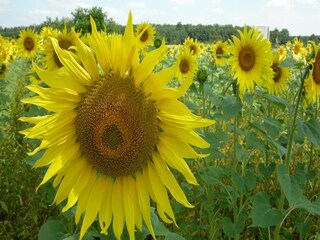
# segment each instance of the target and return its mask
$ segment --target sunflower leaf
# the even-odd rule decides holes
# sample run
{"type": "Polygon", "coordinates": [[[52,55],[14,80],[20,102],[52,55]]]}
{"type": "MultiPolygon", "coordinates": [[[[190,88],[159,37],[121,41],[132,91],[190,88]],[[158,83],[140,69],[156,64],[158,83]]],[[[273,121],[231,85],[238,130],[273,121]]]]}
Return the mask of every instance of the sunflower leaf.
{"type": "Polygon", "coordinates": [[[59,240],[65,235],[63,232],[63,228],[62,224],[59,221],[51,219],[49,220],[41,226],[38,236],[38,240],[59,240]]]}
{"type": "Polygon", "coordinates": [[[251,226],[254,227],[267,227],[274,226],[280,222],[282,218],[282,216],[281,212],[277,209],[272,207],[269,202],[270,200],[269,196],[264,192],[258,192],[254,197],[253,201],[252,218],[253,222],[251,226]]]}

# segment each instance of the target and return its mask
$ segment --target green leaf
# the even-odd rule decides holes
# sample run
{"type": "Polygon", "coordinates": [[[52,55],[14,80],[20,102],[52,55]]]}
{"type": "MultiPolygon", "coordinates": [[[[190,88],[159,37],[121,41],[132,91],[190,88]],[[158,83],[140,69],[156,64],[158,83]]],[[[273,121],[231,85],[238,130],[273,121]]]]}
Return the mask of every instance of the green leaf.
{"type": "Polygon", "coordinates": [[[209,166],[211,167],[204,168],[199,171],[199,174],[204,183],[214,185],[221,183],[221,179],[230,175],[230,171],[227,169],[217,166],[209,166]]]}
{"type": "Polygon", "coordinates": [[[267,131],[269,136],[273,139],[277,138],[281,130],[281,125],[282,127],[283,121],[281,120],[279,120],[267,117],[262,116],[262,118],[264,122],[264,126],[267,131]]]}
{"type": "Polygon", "coordinates": [[[255,95],[259,96],[266,99],[275,105],[281,108],[282,109],[288,108],[290,111],[291,113],[292,109],[292,106],[284,99],[277,96],[268,94],[258,90],[256,92],[255,90],[255,95]]]}
{"type": "Polygon", "coordinates": [[[260,172],[263,174],[265,179],[269,179],[275,170],[276,164],[273,162],[268,165],[268,166],[262,163],[259,163],[258,167],[260,172]]]}
{"type": "Polygon", "coordinates": [[[282,188],[289,203],[290,207],[295,208],[302,208],[306,210],[312,214],[320,215],[320,206],[317,201],[313,203],[306,198],[307,197],[303,195],[303,190],[300,186],[296,178],[289,175],[286,169],[283,165],[279,165],[277,172],[278,180],[280,184],[281,188],[282,188]]]}
{"type": "Polygon", "coordinates": [[[276,141],[272,139],[269,138],[269,142],[278,150],[278,154],[281,159],[287,152],[287,148],[286,148],[280,144],[276,141]]]}
{"type": "Polygon", "coordinates": [[[265,141],[257,137],[257,134],[251,131],[246,135],[245,142],[247,147],[253,149],[258,149],[264,152],[268,149],[266,149],[265,141]]]}
{"type": "Polygon", "coordinates": [[[289,68],[294,66],[298,64],[299,62],[298,63],[295,59],[291,58],[287,58],[279,64],[278,67],[283,68],[289,68]]]}
{"type": "Polygon", "coordinates": [[[3,210],[7,213],[8,213],[8,207],[5,202],[1,201],[0,200],[0,205],[3,210]]]}
{"type": "Polygon", "coordinates": [[[175,233],[170,233],[165,236],[165,240],[185,240],[185,238],[175,233]]]}
{"type": "Polygon", "coordinates": [[[256,184],[256,179],[255,175],[251,172],[249,172],[244,176],[238,175],[237,173],[233,174],[232,178],[233,182],[236,186],[238,191],[245,194],[248,194],[255,188],[256,184]]]}
{"type": "Polygon", "coordinates": [[[219,113],[215,114],[215,118],[222,120],[227,121],[232,118],[238,115],[242,108],[242,103],[240,100],[233,96],[224,96],[220,102],[219,101],[218,107],[221,109],[222,113],[219,113]]]}
{"type": "Polygon", "coordinates": [[[204,139],[210,144],[212,148],[217,148],[226,144],[229,140],[229,135],[226,133],[221,131],[217,131],[213,133],[211,132],[205,132],[205,134],[204,139]]]}
{"type": "Polygon", "coordinates": [[[224,217],[222,221],[222,227],[224,232],[228,237],[232,237],[233,238],[237,236],[238,235],[243,232],[245,224],[243,222],[235,223],[232,222],[229,217],[224,217]]]}
{"type": "Polygon", "coordinates": [[[52,220],[49,220],[41,226],[40,230],[38,234],[38,240],[59,240],[65,235],[63,232],[63,228],[60,222],[56,220],[50,219],[52,220]]]}
{"type": "Polygon", "coordinates": [[[3,103],[10,100],[10,98],[6,95],[5,94],[0,92],[0,102],[3,103]]]}
{"type": "Polygon", "coordinates": [[[309,140],[312,143],[319,149],[320,149],[320,122],[315,119],[309,119],[308,121],[304,122],[303,122],[300,120],[298,120],[298,129],[304,133],[305,135],[309,140]]]}
{"type": "Polygon", "coordinates": [[[282,219],[282,215],[280,211],[278,209],[274,208],[270,205],[270,199],[268,195],[264,192],[259,192],[254,196],[253,203],[252,216],[252,220],[253,222],[251,226],[254,227],[268,227],[277,225],[281,220],[282,219]]]}

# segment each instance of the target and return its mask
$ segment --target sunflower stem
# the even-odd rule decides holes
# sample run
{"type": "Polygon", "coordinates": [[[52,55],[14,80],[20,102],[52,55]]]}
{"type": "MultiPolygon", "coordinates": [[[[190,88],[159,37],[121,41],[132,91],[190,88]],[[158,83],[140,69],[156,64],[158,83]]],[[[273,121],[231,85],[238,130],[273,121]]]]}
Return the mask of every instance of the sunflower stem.
{"type": "MultiPolygon", "coordinates": [[[[237,163],[238,165],[237,156],[237,144],[238,134],[237,130],[238,126],[238,118],[237,114],[234,118],[234,127],[233,131],[234,143],[233,149],[234,147],[233,166],[234,170],[237,174],[237,163]]],[[[237,201],[237,188],[236,184],[233,184],[233,211],[234,223],[238,222],[237,221],[238,210],[237,201]]],[[[238,91],[238,87],[236,87],[236,89],[235,94],[237,99],[239,98],[238,91]]]]}
{"type": "MultiPolygon", "coordinates": [[[[301,100],[304,85],[304,81],[307,74],[306,73],[303,77],[301,72],[300,70],[301,78],[300,87],[299,89],[297,101],[295,105],[294,113],[291,126],[289,128],[289,135],[287,152],[286,157],[284,163],[284,165],[288,172],[290,163],[292,151],[294,133],[296,128],[296,123],[299,107],[301,100]]],[[[283,208],[284,204],[285,196],[283,189],[281,187],[281,193],[279,201],[278,210],[283,213],[283,208]]],[[[280,223],[276,225],[274,234],[274,238],[275,240],[279,240],[280,239],[280,235],[281,223],[280,223]]]]}
{"type": "Polygon", "coordinates": [[[202,117],[205,117],[206,112],[205,111],[205,90],[204,83],[201,83],[202,97],[202,117]]]}

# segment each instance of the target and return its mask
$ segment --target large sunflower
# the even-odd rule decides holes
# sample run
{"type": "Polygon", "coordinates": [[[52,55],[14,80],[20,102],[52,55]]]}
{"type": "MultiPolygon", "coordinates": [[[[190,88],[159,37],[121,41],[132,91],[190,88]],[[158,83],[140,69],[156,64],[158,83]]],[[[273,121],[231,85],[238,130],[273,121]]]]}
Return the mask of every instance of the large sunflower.
{"type": "Polygon", "coordinates": [[[168,195],[168,190],[175,199],[186,207],[192,207],[169,168],[177,169],[190,184],[197,184],[196,179],[183,158],[195,158],[200,157],[190,145],[205,148],[210,145],[196,134],[193,129],[211,125],[212,121],[193,115],[186,106],[176,99],[183,95],[192,82],[192,79],[187,80],[178,88],[168,88],[167,83],[175,76],[177,64],[154,73],[155,67],[167,50],[164,43],[157,49],[147,54],[140,63],[138,53],[137,40],[134,36],[131,13],[130,13],[124,35],[111,35],[107,40],[98,33],[94,22],[91,18],[92,30],[89,48],[78,37],[74,32],[77,54],[77,60],[71,53],[60,48],[57,40],[52,39],[52,43],[59,59],[63,65],[64,71],[51,71],[41,69],[35,65],[35,70],[47,87],[30,84],[29,89],[39,95],[23,100],[23,102],[38,105],[50,111],[49,115],[20,119],[36,125],[21,132],[28,138],[40,139],[42,144],[29,154],[33,155],[41,150],[45,150],[44,155],[35,163],[35,167],[50,165],[40,185],[55,177],[53,185],[58,188],[55,198],[57,205],[66,199],[68,200],[62,211],[66,211],[77,204],[75,219],[77,225],[83,215],[83,219],[80,235],[80,240],[97,216],[102,232],[106,234],[112,221],[115,237],[120,240],[125,223],[130,239],[134,239],[135,228],[142,230],[142,218],[154,239],[155,238],[150,215],[150,198],[155,202],[159,216],[167,223],[176,223],[168,195]]]}
{"type": "Polygon", "coordinates": [[[239,31],[240,38],[233,36],[233,42],[231,43],[230,50],[231,56],[228,60],[231,66],[231,70],[234,74],[235,79],[237,79],[237,83],[239,87],[240,96],[243,96],[244,92],[248,89],[250,92],[254,92],[254,86],[255,82],[258,86],[263,86],[267,77],[272,75],[272,70],[270,66],[272,65],[272,56],[271,45],[267,39],[263,40],[263,36],[256,28],[252,28],[248,31],[245,25],[243,32],[239,31]]]}
{"type": "Polygon", "coordinates": [[[271,94],[279,95],[284,91],[287,84],[287,81],[290,76],[290,69],[288,68],[283,68],[279,67],[279,64],[285,59],[282,57],[278,51],[273,53],[273,62],[271,67],[273,71],[273,75],[272,79],[268,81],[266,86],[268,90],[271,94]]]}
{"type": "Polygon", "coordinates": [[[314,48],[314,58],[312,59],[310,63],[312,67],[312,69],[310,70],[308,78],[307,78],[305,86],[306,94],[307,101],[310,103],[314,102],[319,101],[320,97],[320,45],[317,45],[313,44],[314,48]]]}
{"type": "Polygon", "coordinates": [[[20,54],[24,57],[29,58],[31,59],[35,57],[38,51],[38,36],[34,30],[32,29],[25,29],[20,32],[19,37],[17,44],[20,54]]]}

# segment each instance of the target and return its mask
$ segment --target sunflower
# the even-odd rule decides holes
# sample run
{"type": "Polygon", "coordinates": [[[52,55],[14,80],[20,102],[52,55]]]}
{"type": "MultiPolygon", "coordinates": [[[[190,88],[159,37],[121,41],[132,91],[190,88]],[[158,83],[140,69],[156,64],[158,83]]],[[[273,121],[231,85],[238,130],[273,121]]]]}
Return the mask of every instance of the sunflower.
{"type": "Polygon", "coordinates": [[[179,81],[184,82],[187,78],[189,82],[190,80],[191,82],[193,75],[197,72],[198,68],[196,56],[195,56],[189,51],[184,49],[180,49],[178,55],[177,54],[176,66],[177,68],[176,75],[179,80],[179,81]]]}
{"type": "Polygon", "coordinates": [[[200,45],[197,39],[195,39],[188,37],[189,38],[185,39],[184,46],[186,49],[190,49],[189,50],[194,56],[198,57],[200,54],[200,45]]]}
{"type": "Polygon", "coordinates": [[[282,45],[278,48],[279,58],[281,59],[285,59],[287,54],[286,47],[283,45],[282,45]]]}
{"type": "Polygon", "coordinates": [[[215,43],[212,48],[212,56],[214,60],[214,63],[219,66],[225,66],[226,64],[226,58],[220,55],[224,54],[228,54],[229,53],[228,48],[228,43],[226,42],[219,41],[215,43]]]}
{"type": "Polygon", "coordinates": [[[287,84],[287,81],[290,76],[290,69],[288,68],[283,68],[279,67],[280,63],[285,59],[281,57],[279,52],[274,52],[273,55],[273,62],[271,67],[273,71],[273,75],[272,79],[267,82],[267,88],[268,92],[272,94],[279,95],[284,91],[287,84]]]}
{"type": "Polygon", "coordinates": [[[1,56],[0,59],[0,80],[3,80],[8,70],[7,63],[5,63],[5,62],[1,60],[1,56]]]}
{"type": "Polygon", "coordinates": [[[302,59],[304,50],[302,41],[297,38],[294,38],[294,44],[293,42],[292,52],[293,58],[297,60],[301,60],[302,59]]]}
{"type": "Polygon", "coordinates": [[[27,29],[25,29],[20,32],[18,42],[17,40],[17,45],[19,49],[20,53],[23,57],[29,58],[31,59],[35,57],[38,51],[38,36],[34,30],[29,28],[27,29]]]}
{"type": "MultiPolygon", "coordinates": [[[[45,66],[50,70],[55,70],[61,68],[63,65],[59,59],[54,49],[53,45],[51,41],[45,41],[44,43],[44,47],[42,52],[45,56],[44,58],[45,66]]],[[[65,24],[63,31],[61,32],[52,31],[51,33],[51,37],[56,38],[60,47],[61,48],[65,50],[69,50],[70,47],[75,46],[75,38],[74,34],[69,31],[69,33],[65,24]]]]}
{"type": "Polygon", "coordinates": [[[320,45],[315,45],[314,43],[314,57],[311,61],[310,63],[312,67],[310,71],[305,85],[306,97],[308,103],[319,101],[320,93],[320,45]]]}
{"type": "Polygon", "coordinates": [[[154,26],[146,22],[142,22],[144,23],[139,24],[136,29],[136,37],[138,40],[138,47],[141,49],[142,53],[145,53],[147,46],[152,46],[154,43],[155,31],[154,26]]]}
{"type": "Polygon", "coordinates": [[[230,48],[231,57],[228,59],[231,66],[231,72],[233,73],[239,87],[240,98],[248,88],[249,92],[254,92],[254,82],[259,86],[263,86],[266,78],[269,76],[272,76],[272,70],[270,67],[272,64],[272,57],[271,44],[267,39],[263,40],[263,36],[256,28],[252,28],[248,31],[245,25],[243,32],[238,31],[240,35],[240,39],[234,36],[230,48]]]}
{"type": "Polygon", "coordinates": [[[22,100],[23,102],[37,105],[50,111],[49,115],[34,117],[24,117],[20,119],[36,125],[21,132],[28,138],[41,140],[40,145],[29,154],[33,155],[41,150],[45,150],[44,155],[35,163],[35,167],[49,166],[40,186],[55,176],[53,185],[58,189],[54,201],[58,204],[67,199],[63,212],[76,205],[75,221],[78,225],[82,216],[83,218],[80,234],[80,240],[97,216],[102,232],[106,234],[111,222],[116,239],[120,239],[125,224],[131,239],[135,239],[135,227],[141,231],[143,219],[151,234],[155,238],[150,215],[150,198],[155,202],[158,214],[165,223],[176,223],[168,195],[168,190],[177,201],[187,207],[192,207],[171,171],[175,169],[183,175],[188,183],[196,185],[197,181],[183,158],[196,158],[200,156],[191,146],[205,148],[210,145],[195,133],[193,129],[211,125],[213,121],[193,115],[186,106],[177,99],[183,95],[192,83],[192,79],[187,79],[179,88],[168,88],[167,84],[175,76],[177,63],[158,71],[153,70],[165,54],[166,48],[164,44],[155,50],[147,53],[141,62],[138,53],[137,40],[134,36],[131,13],[130,12],[124,35],[110,35],[107,41],[98,32],[94,21],[91,17],[92,32],[89,47],[84,44],[73,31],[77,55],[77,59],[68,51],[62,50],[57,39],[51,39],[54,49],[63,66],[59,71],[44,70],[34,64],[34,68],[41,79],[48,87],[33,85],[27,87],[39,95],[22,100]]]}
{"type": "Polygon", "coordinates": [[[50,37],[57,36],[58,32],[57,30],[52,28],[53,27],[45,26],[43,27],[42,28],[40,34],[40,36],[43,41],[47,41],[49,38],[50,37]]]}

